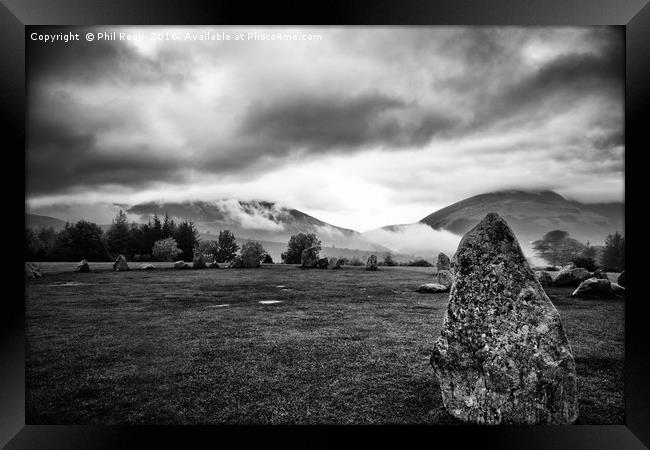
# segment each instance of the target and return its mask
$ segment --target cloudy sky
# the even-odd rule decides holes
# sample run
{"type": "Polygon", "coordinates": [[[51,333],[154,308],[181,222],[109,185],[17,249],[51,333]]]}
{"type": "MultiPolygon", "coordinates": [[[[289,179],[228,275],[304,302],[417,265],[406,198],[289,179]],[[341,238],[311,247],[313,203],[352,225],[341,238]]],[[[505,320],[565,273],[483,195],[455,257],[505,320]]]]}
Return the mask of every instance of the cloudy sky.
{"type": "Polygon", "coordinates": [[[83,211],[92,220],[108,223],[101,208],[155,201],[236,199],[277,201],[336,225],[363,231],[389,224],[414,222],[444,206],[472,195],[503,189],[550,189],[575,200],[590,202],[623,201],[624,134],[623,129],[623,34],[621,28],[477,28],[438,27],[378,28],[254,28],[238,27],[49,29],[29,30],[51,34],[71,31],[81,33],[79,43],[28,41],[27,208],[32,211],[83,211]],[[140,34],[137,41],[84,40],[88,31],[140,34]],[[278,33],[294,35],[310,34],[320,40],[251,40],[246,33],[278,33]],[[207,33],[246,34],[244,41],[192,40],[207,33]],[[179,40],[152,40],[153,33],[175,33],[179,40]]]}

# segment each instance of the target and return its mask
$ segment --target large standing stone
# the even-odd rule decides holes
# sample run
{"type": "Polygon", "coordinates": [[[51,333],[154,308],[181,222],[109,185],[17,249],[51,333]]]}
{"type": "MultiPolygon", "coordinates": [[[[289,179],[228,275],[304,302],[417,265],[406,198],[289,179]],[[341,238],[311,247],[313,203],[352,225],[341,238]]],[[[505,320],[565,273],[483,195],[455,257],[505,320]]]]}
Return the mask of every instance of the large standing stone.
{"type": "Polygon", "coordinates": [[[376,270],[378,269],[378,265],[377,256],[373,254],[368,257],[366,264],[366,270],[376,270]]]}
{"type": "Polygon", "coordinates": [[[116,271],[128,271],[130,270],[126,259],[125,256],[120,254],[115,261],[113,265],[113,270],[116,271]]]}
{"type": "Polygon", "coordinates": [[[202,254],[198,252],[194,254],[192,268],[195,269],[202,269],[206,268],[206,263],[204,258],[202,254]]]}
{"type": "Polygon", "coordinates": [[[495,213],[490,213],[462,238],[452,264],[454,274],[449,303],[440,337],[435,343],[431,363],[439,382],[445,406],[452,415],[465,421],[482,424],[565,424],[573,422],[578,415],[575,364],[558,312],[545,293],[526,260],[512,231],[504,220],[495,213]]]}
{"type": "Polygon", "coordinates": [[[438,271],[449,271],[450,269],[450,261],[449,257],[445,254],[443,253],[439,253],[437,261],[437,267],[438,271]]]}
{"type": "Polygon", "coordinates": [[[625,288],[611,282],[607,279],[593,277],[583,281],[571,295],[571,297],[586,298],[603,298],[622,297],[625,293],[625,288]]]}
{"type": "Polygon", "coordinates": [[[86,273],[90,272],[90,268],[87,260],[85,259],[83,259],[77,266],[75,270],[77,272],[82,273],[86,273]]]}
{"type": "Polygon", "coordinates": [[[25,279],[32,279],[41,278],[42,274],[39,267],[36,264],[32,262],[26,262],[25,265],[25,279]]]}
{"type": "Polygon", "coordinates": [[[313,268],[317,266],[318,262],[318,252],[317,248],[312,246],[303,250],[301,254],[301,267],[306,268],[313,268]]]}
{"type": "Polygon", "coordinates": [[[583,281],[591,277],[590,272],[583,268],[578,268],[572,262],[562,268],[558,274],[554,281],[554,286],[577,286],[583,281]]]}

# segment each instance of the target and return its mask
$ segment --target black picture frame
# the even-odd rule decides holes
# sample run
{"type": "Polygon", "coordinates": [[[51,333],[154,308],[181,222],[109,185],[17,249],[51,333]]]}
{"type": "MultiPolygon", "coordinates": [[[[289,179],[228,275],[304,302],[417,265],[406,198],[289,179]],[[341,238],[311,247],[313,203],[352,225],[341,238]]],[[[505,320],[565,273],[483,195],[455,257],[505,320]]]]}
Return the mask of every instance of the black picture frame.
{"type": "MultiPolygon", "coordinates": [[[[194,25],[198,24],[405,25],[544,25],[552,26],[620,25],[625,27],[626,46],[625,143],[625,178],[626,204],[633,204],[643,190],[632,186],[641,181],[642,155],[647,149],[647,120],[650,101],[650,6],[646,0],[493,0],[482,2],[467,0],[424,1],[408,0],[327,1],[315,5],[308,2],[268,2],[253,6],[240,2],[211,1],[197,2],[130,0],[0,0],[0,110],[7,129],[5,138],[8,168],[24,162],[25,126],[25,27],[29,25],[194,25]]],[[[626,207],[626,236],[637,247],[627,249],[626,276],[629,285],[626,301],[626,425],[606,426],[520,426],[482,427],[469,425],[422,427],[257,427],[252,427],[67,426],[25,425],[24,332],[24,290],[21,298],[18,274],[11,281],[17,292],[3,298],[0,331],[0,443],[8,449],[145,448],[193,448],[225,445],[224,433],[236,438],[236,446],[248,446],[252,439],[275,437],[278,431],[282,433],[283,444],[297,444],[302,447],[327,446],[348,439],[351,434],[363,433],[366,446],[375,443],[407,445],[415,439],[422,439],[422,445],[433,446],[450,439],[455,447],[467,444],[488,448],[641,449],[650,447],[650,398],[649,330],[643,310],[644,297],[638,287],[642,265],[633,264],[645,253],[638,230],[644,223],[630,222],[626,207]]],[[[19,194],[5,180],[5,192],[9,192],[19,214],[19,194]]],[[[24,233],[15,226],[15,237],[24,233]]]]}

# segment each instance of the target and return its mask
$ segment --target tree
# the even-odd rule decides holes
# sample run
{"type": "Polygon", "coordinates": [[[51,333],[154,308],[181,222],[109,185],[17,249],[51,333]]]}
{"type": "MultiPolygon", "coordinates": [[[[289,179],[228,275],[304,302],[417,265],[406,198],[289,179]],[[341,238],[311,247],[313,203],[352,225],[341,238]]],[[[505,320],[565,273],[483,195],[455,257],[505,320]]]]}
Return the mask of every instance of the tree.
{"type": "Polygon", "coordinates": [[[605,246],[601,258],[600,264],[603,270],[608,271],[619,272],[625,270],[625,237],[618,232],[614,232],[616,233],[608,235],[605,241],[605,246]]]}
{"type": "Polygon", "coordinates": [[[396,264],[393,259],[392,256],[392,255],[389,251],[384,258],[383,266],[395,266],[396,264]]]}
{"type": "Polygon", "coordinates": [[[545,234],[542,239],[533,242],[533,247],[539,256],[554,265],[562,265],[566,264],[583,253],[587,249],[585,245],[570,237],[568,232],[560,230],[554,230],[545,234]]]}
{"type": "Polygon", "coordinates": [[[193,251],[199,242],[198,237],[198,233],[192,221],[184,220],[179,224],[173,237],[177,242],[178,246],[181,250],[181,258],[185,261],[189,261],[193,259],[193,251]]]}
{"type": "Polygon", "coordinates": [[[176,230],[176,225],[173,219],[169,217],[167,213],[165,213],[165,217],[161,226],[161,240],[170,237],[174,237],[176,233],[177,229],[176,230]]]}
{"type": "Polygon", "coordinates": [[[157,260],[164,261],[171,261],[175,260],[182,251],[178,247],[175,238],[169,238],[162,239],[155,242],[152,250],[152,254],[157,260]]]}
{"type": "Polygon", "coordinates": [[[196,251],[201,254],[209,260],[217,261],[215,256],[217,253],[218,248],[217,241],[211,240],[201,240],[198,244],[196,251]]]}
{"type": "Polygon", "coordinates": [[[120,254],[127,255],[132,255],[132,242],[129,224],[128,223],[126,214],[120,209],[108,231],[106,237],[108,248],[113,257],[114,257],[120,254]]]}
{"type": "Polygon", "coordinates": [[[287,251],[281,254],[281,258],[285,264],[297,264],[301,263],[301,255],[303,250],[311,247],[315,247],[318,253],[321,249],[321,242],[314,233],[307,234],[303,233],[299,233],[296,235],[292,235],[288,243],[287,251]]]}
{"type": "Polygon", "coordinates": [[[153,218],[153,222],[151,224],[151,233],[153,241],[152,244],[161,239],[163,239],[162,232],[162,224],[158,216],[155,214],[153,218]]]}
{"type": "Polygon", "coordinates": [[[596,262],[595,262],[594,258],[581,256],[577,256],[571,260],[575,265],[576,267],[583,268],[591,272],[595,271],[597,268],[596,262]]]}
{"type": "Polygon", "coordinates": [[[270,254],[266,253],[266,254],[262,262],[266,264],[272,264],[274,263],[272,258],[270,254]]]}
{"type": "Polygon", "coordinates": [[[353,266],[360,266],[364,265],[363,261],[357,256],[355,256],[350,259],[349,264],[353,266]]]}
{"type": "Polygon", "coordinates": [[[25,261],[37,261],[39,260],[38,256],[40,247],[36,233],[30,228],[25,228],[25,261]]]}
{"type": "Polygon", "coordinates": [[[259,242],[250,240],[246,242],[242,245],[240,254],[238,258],[241,260],[241,266],[251,268],[258,267],[265,257],[267,253],[263,246],[259,242]]]}
{"type": "Polygon", "coordinates": [[[236,240],[234,234],[228,230],[224,230],[220,231],[217,242],[217,249],[215,255],[215,261],[220,262],[228,262],[232,261],[235,257],[240,247],[236,244],[236,240]]]}
{"type": "Polygon", "coordinates": [[[68,260],[78,261],[84,259],[91,261],[106,261],[109,256],[102,240],[102,236],[103,232],[99,226],[93,223],[82,220],[73,225],[68,228],[67,235],[69,245],[68,254],[68,260]]]}

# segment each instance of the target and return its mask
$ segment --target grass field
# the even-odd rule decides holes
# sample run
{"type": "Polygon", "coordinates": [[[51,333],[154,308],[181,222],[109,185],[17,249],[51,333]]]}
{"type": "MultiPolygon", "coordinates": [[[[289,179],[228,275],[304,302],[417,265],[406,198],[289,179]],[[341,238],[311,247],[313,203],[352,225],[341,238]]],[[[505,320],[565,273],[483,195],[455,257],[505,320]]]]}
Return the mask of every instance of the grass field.
{"type": "MultiPolygon", "coordinates": [[[[338,271],[301,270],[293,266],[276,265],[254,270],[238,269],[174,270],[111,272],[111,264],[91,264],[93,272],[86,274],[73,273],[74,263],[42,263],[44,277],[26,284],[26,423],[31,424],[206,424],[229,423],[279,424],[308,423],[393,423],[458,424],[445,410],[429,360],[433,343],[438,337],[449,295],[416,294],[413,290],[420,284],[431,281],[434,268],[385,267],[375,272],[348,266],[338,271]],[[262,305],[259,301],[281,301],[262,305]]],[[[580,414],[577,424],[624,424],[624,300],[588,301],[568,298],[572,288],[549,288],[547,292],[560,312],[577,364],[580,414]]]]}

